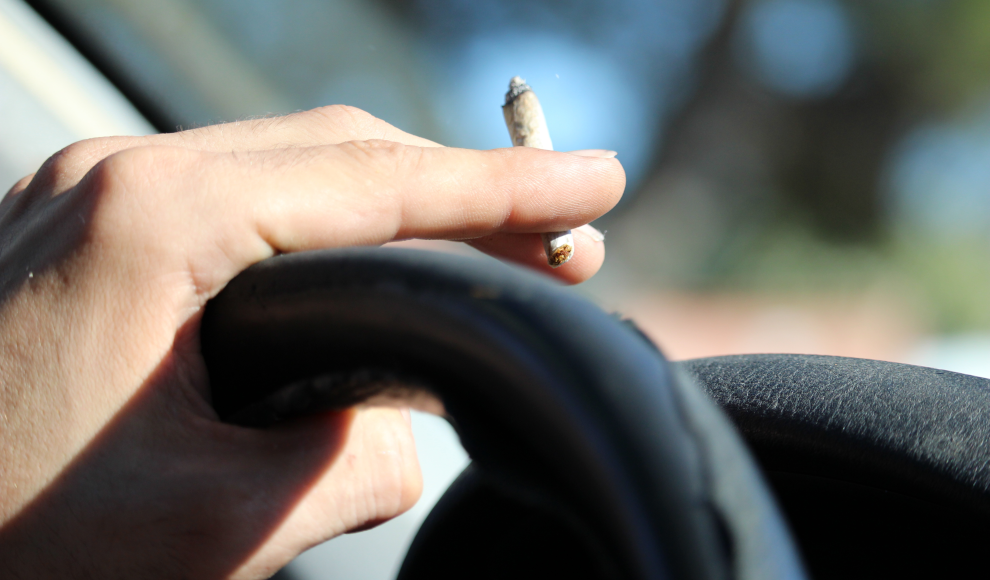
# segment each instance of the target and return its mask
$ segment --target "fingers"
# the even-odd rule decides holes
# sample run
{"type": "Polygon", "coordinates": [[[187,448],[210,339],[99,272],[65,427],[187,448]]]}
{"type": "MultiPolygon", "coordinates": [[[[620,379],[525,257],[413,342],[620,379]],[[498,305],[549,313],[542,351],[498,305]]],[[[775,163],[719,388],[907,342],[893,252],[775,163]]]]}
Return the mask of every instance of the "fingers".
{"type": "Polygon", "coordinates": [[[286,115],[239,121],[207,126],[173,133],[134,138],[118,138],[120,146],[173,146],[213,152],[252,151],[340,144],[349,141],[382,140],[423,147],[441,147],[437,143],[405,132],[378,118],[357,108],[343,105],[332,105],[286,115]]]}
{"type": "Polygon", "coordinates": [[[373,526],[403,513],[413,506],[421,494],[422,481],[410,423],[397,408],[364,408],[339,414],[304,418],[262,433],[263,438],[252,458],[260,487],[252,492],[258,497],[267,497],[280,486],[280,479],[271,475],[304,472],[312,466],[322,466],[322,470],[293,502],[293,506],[261,548],[246,561],[232,577],[259,577],[258,570],[277,569],[308,548],[341,534],[373,526]],[[342,446],[333,444],[341,425],[341,418],[346,420],[346,439],[342,446]]]}
{"type": "MultiPolygon", "coordinates": [[[[291,152],[277,163],[284,169],[253,174],[236,189],[244,214],[274,252],[290,252],[326,247],[381,244],[396,239],[418,238],[441,239],[464,239],[502,233],[522,233],[563,230],[596,220],[617,203],[624,187],[624,174],[618,161],[519,148],[483,152],[445,148],[418,148],[383,142],[353,142],[330,148],[291,152]]],[[[573,269],[576,279],[597,268],[592,261],[577,261],[573,269]]],[[[242,254],[234,266],[239,270],[266,256],[242,254]]],[[[231,218],[229,200],[217,200],[214,210],[231,218]]],[[[238,255],[238,248],[229,248],[228,256],[238,255]]],[[[590,251],[589,258],[597,258],[598,252],[590,251]]]]}
{"type": "Polygon", "coordinates": [[[254,151],[292,147],[306,147],[337,144],[349,141],[384,140],[422,147],[440,147],[437,143],[405,132],[378,118],[357,108],[343,105],[332,105],[282,116],[242,121],[210,126],[154,137],[154,144],[181,146],[208,151],[254,151]]]}
{"type": "MultiPolygon", "coordinates": [[[[194,269],[191,278],[203,280],[196,288],[210,296],[241,270],[275,253],[358,245],[377,245],[400,238],[467,239],[500,233],[529,233],[573,228],[598,218],[618,202],[624,187],[624,173],[617,160],[585,157],[526,148],[481,151],[407,146],[392,142],[350,142],[337,146],[231,154],[202,154],[180,149],[144,148],[125,151],[107,160],[87,176],[82,185],[100,191],[95,221],[101,224],[97,239],[133,253],[133,248],[156,244],[194,269]]],[[[589,249],[588,262],[577,260],[572,268],[575,281],[595,270],[601,253],[589,249]]],[[[145,251],[141,263],[155,268],[165,261],[145,251]]],[[[525,249],[516,248],[512,253],[525,261],[525,249]]]]}
{"type": "Polygon", "coordinates": [[[460,239],[479,237],[497,232],[520,233],[561,230],[584,224],[607,212],[621,198],[625,176],[618,162],[524,148],[483,151],[409,147],[387,142],[350,142],[340,146],[292,154],[281,162],[288,170],[255,176],[250,194],[263,213],[258,217],[272,234],[272,243],[279,251],[294,251],[329,245],[379,244],[405,238],[460,239]],[[333,232],[324,226],[326,217],[337,217],[343,214],[351,219],[333,232]],[[295,224],[313,227],[305,236],[281,236],[295,224]],[[319,223],[305,224],[309,217],[318,215],[319,223]]]}
{"type": "Polygon", "coordinates": [[[604,237],[591,226],[582,226],[573,230],[576,248],[572,259],[558,268],[549,267],[541,238],[538,234],[504,234],[500,233],[469,241],[469,245],[492,256],[519,264],[555,278],[565,283],[572,284],[581,283],[595,275],[602,265],[605,256],[604,237]]]}
{"type": "Polygon", "coordinates": [[[2,224],[2,217],[14,203],[20,194],[24,191],[34,178],[35,174],[33,173],[26,176],[17,181],[0,201],[0,224],[2,224]]]}
{"type": "MultiPolygon", "coordinates": [[[[73,186],[100,161],[108,157],[132,148],[161,146],[178,147],[207,152],[257,151],[339,144],[347,141],[378,139],[422,147],[441,147],[437,143],[409,134],[357,108],[341,105],[333,105],[281,116],[219,124],[173,133],[135,137],[125,136],[93,138],[72,144],[49,158],[38,172],[41,176],[37,188],[58,194],[73,186]]],[[[24,189],[31,180],[23,181],[15,185],[14,193],[24,189]]]]}
{"type": "Polygon", "coordinates": [[[333,105],[281,116],[239,121],[209,126],[173,133],[138,138],[129,146],[156,145],[183,147],[203,151],[222,152],[235,151],[258,151],[296,147],[309,147],[338,144],[349,141],[383,140],[422,147],[441,147],[437,143],[405,132],[378,118],[357,108],[343,105],[333,105]]]}
{"type": "Polygon", "coordinates": [[[24,190],[32,180],[36,174],[32,173],[17,181],[10,189],[5,196],[5,198],[9,198],[15,196],[24,190]]]}

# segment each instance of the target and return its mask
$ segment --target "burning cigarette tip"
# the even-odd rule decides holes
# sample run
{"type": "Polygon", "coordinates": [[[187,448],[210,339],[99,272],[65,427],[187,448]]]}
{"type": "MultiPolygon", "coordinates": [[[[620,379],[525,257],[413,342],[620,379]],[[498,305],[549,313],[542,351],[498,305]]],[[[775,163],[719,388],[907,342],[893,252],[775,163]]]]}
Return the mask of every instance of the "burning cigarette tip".
{"type": "Polygon", "coordinates": [[[548,258],[548,262],[550,266],[555,268],[565,263],[570,259],[574,249],[568,245],[557,248],[548,258]]]}
{"type": "Polygon", "coordinates": [[[558,232],[550,232],[541,234],[548,265],[553,268],[557,268],[571,259],[574,253],[575,245],[574,237],[572,231],[560,231],[558,232]]]}

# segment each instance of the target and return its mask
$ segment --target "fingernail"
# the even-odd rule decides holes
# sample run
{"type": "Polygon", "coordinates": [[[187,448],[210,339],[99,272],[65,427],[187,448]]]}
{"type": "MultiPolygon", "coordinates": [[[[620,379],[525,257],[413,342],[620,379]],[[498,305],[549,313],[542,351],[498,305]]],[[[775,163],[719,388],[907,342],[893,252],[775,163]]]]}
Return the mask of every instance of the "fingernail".
{"type": "Polygon", "coordinates": [[[596,242],[603,242],[605,238],[604,233],[589,224],[586,224],[574,229],[583,233],[589,237],[596,242]]]}
{"type": "Polygon", "coordinates": [[[616,151],[600,149],[586,149],[584,150],[578,150],[569,152],[570,154],[579,156],[601,158],[608,159],[615,158],[617,154],[616,151]]]}

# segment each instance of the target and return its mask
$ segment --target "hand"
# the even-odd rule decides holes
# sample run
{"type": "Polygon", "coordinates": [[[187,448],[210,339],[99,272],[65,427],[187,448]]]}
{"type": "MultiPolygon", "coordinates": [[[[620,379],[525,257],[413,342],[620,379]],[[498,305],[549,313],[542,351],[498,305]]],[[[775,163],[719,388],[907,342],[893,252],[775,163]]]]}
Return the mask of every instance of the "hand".
{"type": "Polygon", "coordinates": [[[382,243],[405,238],[463,239],[492,254],[576,283],[594,274],[603,260],[603,245],[578,232],[576,258],[556,271],[547,267],[538,233],[586,224],[609,210],[621,196],[625,175],[616,160],[522,148],[482,151],[450,149],[402,132],[354,108],[330,107],[278,118],[228,124],[152,137],[95,139],[74,144],[50,158],[37,173],[18,182],[0,205],[0,568],[11,578],[267,578],[304,549],[340,534],[370,526],[400,514],[417,500],[421,484],[407,413],[392,409],[365,409],[314,416],[262,431],[219,423],[209,403],[209,386],[198,344],[198,326],[204,304],[241,270],[276,253],[382,243]]]}

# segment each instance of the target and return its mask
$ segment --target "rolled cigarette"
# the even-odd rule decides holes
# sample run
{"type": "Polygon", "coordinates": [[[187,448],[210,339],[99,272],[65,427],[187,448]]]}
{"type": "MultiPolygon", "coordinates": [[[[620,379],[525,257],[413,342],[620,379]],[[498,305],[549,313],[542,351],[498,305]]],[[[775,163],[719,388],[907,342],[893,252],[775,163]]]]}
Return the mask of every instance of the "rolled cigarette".
{"type": "MultiPolygon", "coordinates": [[[[537,97],[525,80],[517,76],[511,79],[502,109],[507,127],[514,146],[523,146],[549,150],[553,149],[542,108],[537,97]]],[[[541,236],[549,265],[555,269],[572,258],[575,250],[574,239],[571,230],[543,233],[541,236]]]]}

